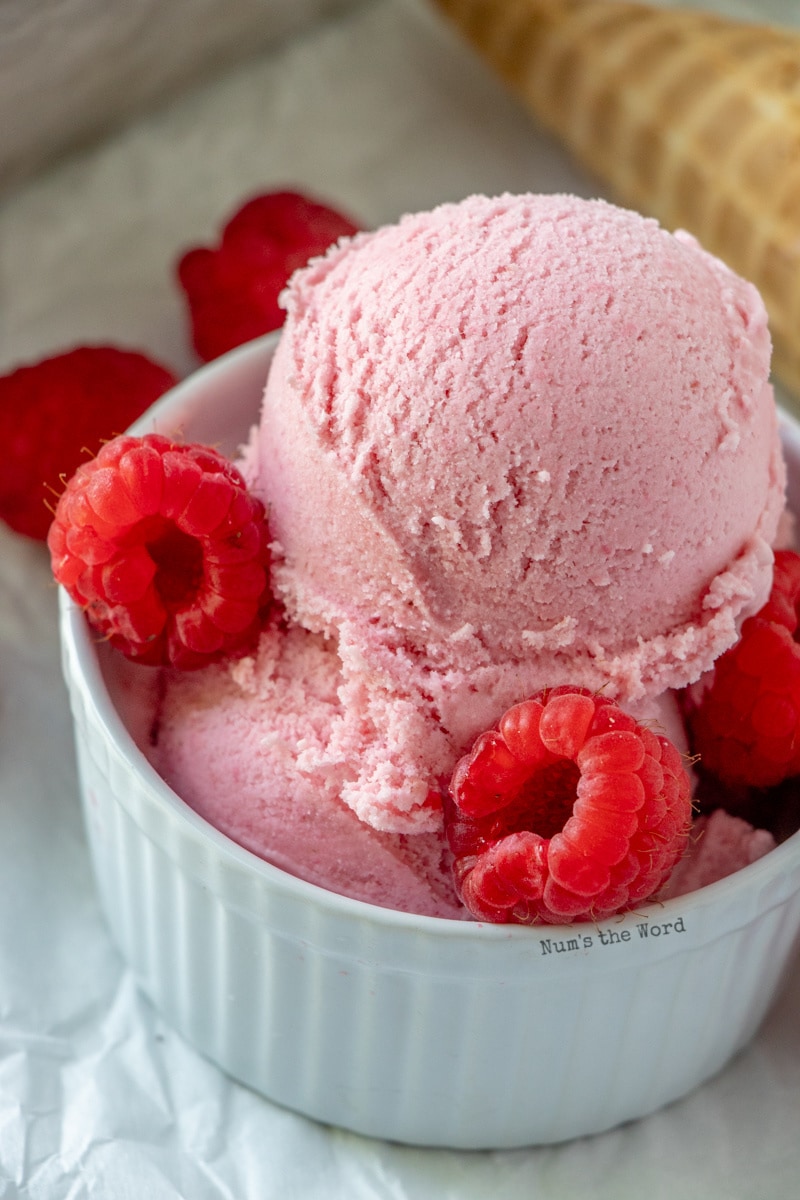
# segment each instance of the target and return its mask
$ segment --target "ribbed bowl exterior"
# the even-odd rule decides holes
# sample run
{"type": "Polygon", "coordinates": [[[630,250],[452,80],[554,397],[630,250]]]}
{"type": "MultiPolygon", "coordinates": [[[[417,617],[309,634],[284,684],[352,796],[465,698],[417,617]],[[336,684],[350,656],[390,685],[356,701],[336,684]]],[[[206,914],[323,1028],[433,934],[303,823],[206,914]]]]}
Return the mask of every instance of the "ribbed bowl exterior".
{"type": "MultiPolygon", "coordinates": [[[[800,939],[800,833],[739,874],[694,894],[596,925],[531,929],[415,917],[348,900],[292,878],[238,847],[198,817],[160,780],[129,736],[113,704],[93,641],[80,612],[61,594],[63,669],[70,690],[85,821],[101,901],[114,936],[145,992],[174,1027],[225,1071],[273,1100],[321,1121],[382,1138],[415,1144],[476,1148],[530,1145],[594,1133],[650,1112],[679,1097],[721,1069],[754,1033],[773,1000],[800,939]]],[[[220,384],[249,391],[250,420],[254,418],[273,343],[269,338],[219,361],[153,409],[148,427],[186,427],[194,403],[212,398],[220,384]]],[[[786,422],[787,455],[800,474],[797,429],[786,422]]],[[[194,421],[186,436],[208,438],[216,417],[194,421]]]]}

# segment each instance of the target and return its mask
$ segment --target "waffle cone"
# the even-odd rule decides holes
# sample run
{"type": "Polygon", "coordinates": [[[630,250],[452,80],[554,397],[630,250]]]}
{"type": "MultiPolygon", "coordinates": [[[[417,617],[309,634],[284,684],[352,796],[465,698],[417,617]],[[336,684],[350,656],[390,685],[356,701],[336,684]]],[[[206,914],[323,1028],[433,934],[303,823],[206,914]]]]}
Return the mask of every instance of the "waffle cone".
{"type": "Polygon", "coordinates": [[[800,33],[683,9],[661,9],[625,0],[435,0],[546,128],[557,134],[581,163],[603,180],[619,202],[657,217],[667,228],[687,228],[711,251],[760,288],[770,315],[775,369],[782,381],[800,396],[800,33]]]}

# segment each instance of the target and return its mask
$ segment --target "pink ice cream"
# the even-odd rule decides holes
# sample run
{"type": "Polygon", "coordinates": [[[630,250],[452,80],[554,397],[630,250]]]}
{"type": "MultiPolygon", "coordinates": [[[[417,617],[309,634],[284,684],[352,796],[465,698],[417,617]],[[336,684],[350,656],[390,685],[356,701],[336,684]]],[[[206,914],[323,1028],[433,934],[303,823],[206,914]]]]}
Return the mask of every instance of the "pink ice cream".
{"type": "Polygon", "coordinates": [[[282,604],[253,659],[168,679],[151,756],[158,770],[189,803],[232,838],[298,876],[360,899],[437,916],[460,915],[442,849],[440,793],[461,753],[510,705],[544,686],[568,683],[606,690],[637,715],[657,722],[680,744],[682,731],[672,691],[697,679],[736,638],[742,619],[762,605],[770,589],[773,542],[784,505],[784,474],[769,376],[770,347],[765,311],[757,292],[684,234],[670,235],[648,220],[599,201],[532,195],[471,198],[343,242],[293,277],[285,295],[288,318],[267,383],[261,420],[245,453],[245,471],[267,506],[274,540],[273,581],[282,604]]]}
{"type": "Polygon", "coordinates": [[[156,746],[148,746],[142,733],[137,738],[161,774],[196,811],[239,844],[301,879],[367,902],[426,915],[462,919],[466,914],[454,892],[446,849],[439,833],[410,835],[383,833],[361,821],[341,799],[336,775],[318,767],[325,754],[330,727],[341,715],[339,662],[333,644],[296,626],[287,630],[274,620],[262,636],[257,656],[239,662],[171,676],[160,706],[156,746]]]}
{"type": "Polygon", "coordinates": [[[754,829],[750,822],[718,808],[709,815],[700,817],[695,821],[685,854],[675,868],[660,895],[662,899],[673,898],[687,894],[724,878],[758,860],[774,848],[776,843],[772,833],[762,829],[754,829]]]}
{"type": "Polygon", "coordinates": [[[345,711],[331,732],[330,765],[338,763],[342,795],[364,821],[388,831],[434,829],[440,818],[429,794],[467,743],[512,703],[546,685],[564,682],[599,688],[629,704],[694,681],[735,639],[741,619],[766,600],[784,480],[769,373],[770,343],[759,293],[683,234],[671,236],[654,222],[604,203],[563,196],[472,197],[345,242],[295,276],[286,293],[288,319],[269,378],[250,468],[266,502],[276,543],[274,582],[292,620],[337,640],[345,711]]]}

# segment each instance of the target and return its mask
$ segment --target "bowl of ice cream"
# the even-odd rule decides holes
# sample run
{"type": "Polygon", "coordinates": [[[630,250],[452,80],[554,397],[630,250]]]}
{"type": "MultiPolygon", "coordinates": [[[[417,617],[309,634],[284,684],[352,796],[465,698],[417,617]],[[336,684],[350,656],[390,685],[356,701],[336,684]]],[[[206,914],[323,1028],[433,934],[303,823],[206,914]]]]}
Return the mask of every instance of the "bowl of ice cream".
{"type": "MultiPolygon", "coordinates": [[[[673,238],[651,310],[637,288],[627,295],[611,277],[621,247],[608,243],[595,284],[568,304],[574,337],[558,325],[552,252],[532,284],[525,246],[505,228],[486,252],[502,256],[511,291],[497,268],[475,270],[475,254],[439,270],[451,292],[426,314],[431,279],[382,271],[383,251],[368,264],[363,294],[341,273],[351,251],[342,246],[312,266],[295,286],[288,334],[251,344],[202,369],[154,406],[136,426],[239,452],[255,488],[269,476],[266,502],[275,541],[273,572],[282,605],[253,656],[184,675],[129,664],[94,636],[78,606],[61,594],[62,645],[72,705],[85,820],[101,900],[113,933],[141,985],[167,1019],[201,1052],[264,1096],[321,1121],[405,1143],[474,1148],[531,1145],[598,1132],[674,1101],[721,1069],[753,1036],[782,982],[800,931],[800,835],[794,834],[725,879],[600,919],[520,925],[470,919],[452,888],[436,810],[423,767],[453,758],[510,703],[550,682],[610,689],[639,709],[697,677],[735,637],[742,618],[765,600],[783,495],[768,386],[766,325],[753,291],[701,254],[699,297],[680,271],[689,244],[673,238]],[[367,293],[388,313],[405,289],[419,318],[403,345],[383,318],[362,323],[367,293]],[[551,397],[546,430],[521,446],[520,423],[531,388],[551,397]],[[469,329],[470,308],[456,298],[474,294],[482,270],[498,320],[469,329]],[[633,504],[619,512],[619,475],[640,447],[633,504]],[[542,320],[534,329],[512,268],[521,259],[542,320]],[[588,561],[584,535],[602,526],[601,561],[588,561]],[[300,327],[324,349],[319,358],[297,353],[300,327]],[[473,582],[495,562],[500,580],[481,595],[473,582]],[[467,428],[470,454],[457,468],[454,436],[467,428]],[[541,522],[549,504],[562,515],[559,536],[541,522]],[[709,387],[719,391],[708,414],[693,415],[709,387]],[[371,387],[390,397],[379,413],[370,404],[371,387]],[[686,494],[666,511],[678,477],[686,494]],[[586,398],[605,387],[601,411],[586,398]],[[701,578],[705,603],[691,608],[701,578]],[[499,398],[491,380],[510,377],[499,398]],[[518,515],[535,514],[525,534],[518,515]]],[[[800,501],[800,431],[787,416],[780,424],[790,507],[800,501]]],[[[438,252],[431,226],[398,225],[430,263],[438,252]]],[[[573,204],[552,202],[544,225],[569,229],[573,204]]],[[[630,242],[627,257],[646,278],[652,261],[630,242]]],[[[472,207],[473,235],[486,245],[487,217],[472,207]]],[[[377,243],[364,234],[356,242],[368,257],[377,243]]]]}

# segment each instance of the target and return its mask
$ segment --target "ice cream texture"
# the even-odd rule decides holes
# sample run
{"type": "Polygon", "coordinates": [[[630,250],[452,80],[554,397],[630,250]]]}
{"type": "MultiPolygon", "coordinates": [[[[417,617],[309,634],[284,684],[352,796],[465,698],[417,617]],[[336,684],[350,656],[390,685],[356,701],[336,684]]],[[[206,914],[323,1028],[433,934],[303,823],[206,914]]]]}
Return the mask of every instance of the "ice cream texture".
{"type": "Polygon", "coordinates": [[[343,715],[330,732],[330,769],[339,762],[342,796],[367,823],[389,830],[434,829],[440,817],[429,793],[467,743],[510,704],[556,681],[597,688],[629,703],[696,680],[734,640],[741,618],[762,605],[769,589],[772,541],[783,504],[783,473],[769,373],[770,340],[759,294],[684,234],[670,235],[654,222],[606,203],[563,196],[505,196],[451,203],[345,242],[295,275],[284,298],[289,315],[271,371],[250,466],[275,536],[274,583],[292,621],[336,639],[342,667],[343,715]]]}
{"type": "Polygon", "coordinates": [[[568,683],[600,690],[672,730],[678,723],[672,690],[695,681],[735,639],[743,619],[764,604],[770,587],[773,543],[784,506],[784,473],[769,375],[770,345],[765,309],[756,290],[685,235],[607,203],[560,195],[473,196],[344,241],[294,275],[284,295],[288,316],[267,380],[260,422],[243,454],[242,469],[266,506],[273,538],[272,581],[281,605],[255,657],[190,676],[171,676],[160,710],[152,761],[180,795],[231,837],[303,878],[362,899],[439,916],[458,916],[441,844],[441,792],[459,756],[506,708],[543,687],[568,683]]]}

